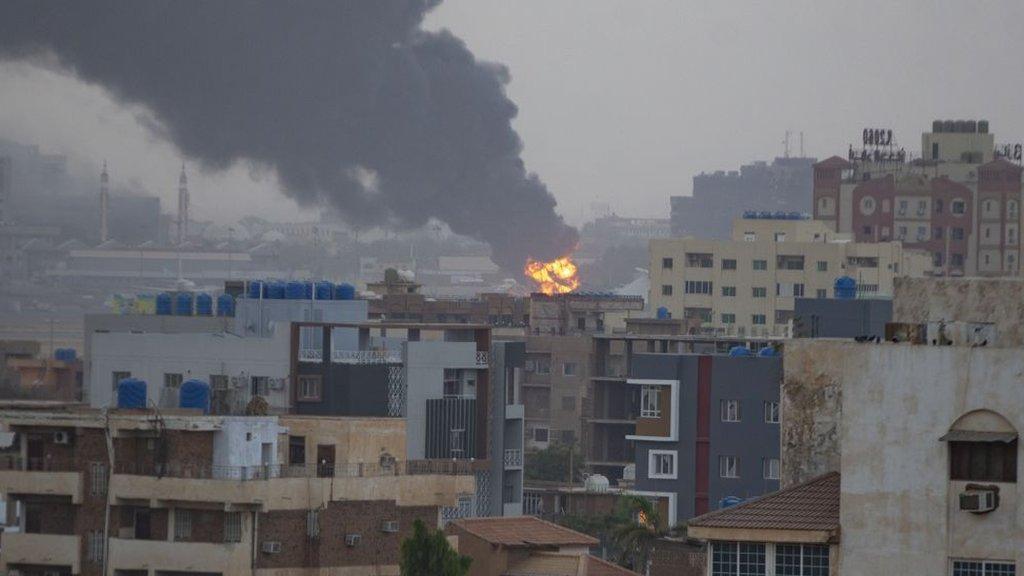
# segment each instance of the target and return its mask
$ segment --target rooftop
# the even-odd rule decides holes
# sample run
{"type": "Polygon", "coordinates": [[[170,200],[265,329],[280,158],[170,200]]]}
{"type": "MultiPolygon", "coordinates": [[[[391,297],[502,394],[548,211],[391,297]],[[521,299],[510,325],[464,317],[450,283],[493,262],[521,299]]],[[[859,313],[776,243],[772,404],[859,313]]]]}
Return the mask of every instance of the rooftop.
{"type": "Polygon", "coordinates": [[[501,576],[636,576],[637,573],[589,555],[577,555],[542,552],[536,552],[511,564],[501,576]]]}
{"type": "Polygon", "coordinates": [[[592,537],[532,516],[512,517],[467,518],[454,521],[455,526],[496,546],[523,548],[558,546],[596,546],[600,542],[592,537]]]}

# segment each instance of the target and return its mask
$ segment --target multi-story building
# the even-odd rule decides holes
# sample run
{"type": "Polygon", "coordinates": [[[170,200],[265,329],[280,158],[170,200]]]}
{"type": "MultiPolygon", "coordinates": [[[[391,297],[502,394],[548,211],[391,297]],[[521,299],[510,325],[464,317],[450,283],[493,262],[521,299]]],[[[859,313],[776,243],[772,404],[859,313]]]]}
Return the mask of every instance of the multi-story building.
{"type": "Polygon", "coordinates": [[[857,152],[851,147],[847,159],[834,156],[814,165],[814,218],[824,222],[834,231],[851,234],[857,242],[883,242],[898,240],[908,247],[927,251],[932,256],[936,273],[959,276],[1020,274],[1021,180],[1020,158],[1010,161],[1014,153],[996,155],[994,135],[989,132],[988,121],[934,121],[932,131],[923,134],[920,159],[909,160],[903,149],[895,150],[889,136],[878,141],[886,144],[872,144],[865,130],[865,149],[857,152]]]}
{"type": "Polygon", "coordinates": [[[742,166],[739,171],[703,173],[693,177],[693,190],[691,196],[671,196],[671,229],[674,237],[691,236],[708,239],[729,239],[731,222],[746,210],[766,211],[805,212],[811,199],[811,181],[814,158],[798,157],[775,158],[771,164],[761,161],[742,166]]]}
{"type": "Polygon", "coordinates": [[[0,486],[17,517],[17,530],[5,533],[0,562],[5,569],[25,575],[252,574],[314,575],[329,571],[342,574],[397,573],[399,546],[417,520],[439,527],[444,509],[456,508],[461,494],[474,492],[474,477],[469,463],[406,460],[401,457],[406,436],[402,420],[277,417],[202,416],[194,412],[151,410],[99,410],[77,406],[35,406],[25,409],[7,405],[0,413],[0,421],[16,435],[14,452],[1,456],[0,486]]]}
{"type": "Polygon", "coordinates": [[[702,330],[729,335],[790,336],[795,297],[830,297],[837,279],[850,276],[856,283],[858,297],[891,296],[894,277],[923,276],[931,270],[932,262],[928,253],[906,248],[896,241],[864,243],[853,242],[829,229],[824,223],[803,219],[748,217],[734,221],[732,240],[669,239],[651,241],[651,277],[650,306],[655,309],[663,308],[673,316],[700,322],[702,330]]]}

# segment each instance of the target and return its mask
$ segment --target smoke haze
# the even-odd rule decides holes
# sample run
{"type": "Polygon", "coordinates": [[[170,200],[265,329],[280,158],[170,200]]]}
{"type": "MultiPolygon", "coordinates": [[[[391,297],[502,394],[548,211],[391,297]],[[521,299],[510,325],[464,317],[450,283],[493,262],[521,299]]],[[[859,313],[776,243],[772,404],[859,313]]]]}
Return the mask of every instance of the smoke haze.
{"type": "Polygon", "coordinates": [[[428,32],[420,28],[424,17],[441,0],[256,2],[252,3],[148,1],[57,1],[8,0],[0,4],[0,57],[59,67],[90,83],[100,85],[125,104],[144,105],[158,122],[151,128],[207,167],[225,169],[241,159],[274,168],[287,192],[302,205],[330,207],[355,225],[420,226],[433,217],[448,223],[452,230],[490,243],[496,263],[509,270],[519,270],[527,257],[550,259],[564,254],[574,246],[577,234],[555,211],[555,200],[537,176],[527,173],[520,156],[522,143],[510,124],[518,109],[504,94],[509,72],[499,65],[477,61],[462,41],[446,31],[428,32]]]}

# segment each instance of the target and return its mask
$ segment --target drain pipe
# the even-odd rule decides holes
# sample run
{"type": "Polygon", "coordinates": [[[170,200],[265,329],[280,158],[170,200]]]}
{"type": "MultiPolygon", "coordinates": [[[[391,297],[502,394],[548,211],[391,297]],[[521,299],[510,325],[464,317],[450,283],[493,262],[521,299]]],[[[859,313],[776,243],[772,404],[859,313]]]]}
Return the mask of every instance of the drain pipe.
{"type": "Polygon", "coordinates": [[[104,494],[105,502],[105,511],[103,537],[103,550],[102,575],[109,576],[109,537],[111,506],[110,503],[110,485],[113,471],[114,461],[114,451],[110,426],[109,413],[107,408],[103,408],[103,412],[105,423],[104,429],[108,460],[108,465],[106,473],[106,489],[104,494]]]}

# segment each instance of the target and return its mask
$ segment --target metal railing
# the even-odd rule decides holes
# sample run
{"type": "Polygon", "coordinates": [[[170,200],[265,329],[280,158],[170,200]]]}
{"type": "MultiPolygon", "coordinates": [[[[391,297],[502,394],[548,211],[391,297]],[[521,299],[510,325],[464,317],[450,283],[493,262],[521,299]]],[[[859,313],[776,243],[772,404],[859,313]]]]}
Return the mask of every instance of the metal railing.
{"type": "Polygon", "coordinates": [[[485,368],[489,366],[489,351],[476,351],[475,362],[476,366],[480,367],[485,368]]]}
{"type": "Polygon", "coordinates": [[[523,465],[523,454],[521,449],[504,449],[504,467],[508,468],[513,467],[521,468],[523,465]]]}
{"type": "Polygon", "coordinates": [[[184,466],[177,463],[151,464],[120,463],[115,466],[116,474],[177,478],[240,481],[265,480],[279,478],[365,478],[395,476],[440,475],[458,476],[474,474],[473,462],[454,460],[413,460],[388,463],[302,464],[287,464],[240,466],[184,466]]]}
{"type": "Polygon", "coordinates": [[[323,350],[320,348],[304,348],[299,350],[298,355],[298,359],[300,362],[319,363],[323,361],[323,350]]]}
{"type": "Polygon", "coordinates": [[[337,349],[332,351],[331,358],[333,363],[368,364],[375,364],[398,363],[402,362],[401,352],[397,350],[343,350],[337,349]]]}
{"type": "Polygon", "coordinates": [[[65,462],[58,460],[43,458],[24,458],[19,455],[10,454],[0,455],[0,470],[5,471],[19,471],[60,472],[73,472],[77,471],[70,462],[65,462]]]}

